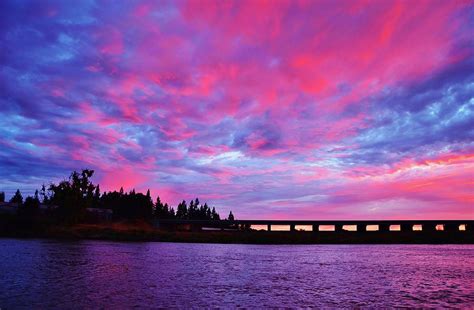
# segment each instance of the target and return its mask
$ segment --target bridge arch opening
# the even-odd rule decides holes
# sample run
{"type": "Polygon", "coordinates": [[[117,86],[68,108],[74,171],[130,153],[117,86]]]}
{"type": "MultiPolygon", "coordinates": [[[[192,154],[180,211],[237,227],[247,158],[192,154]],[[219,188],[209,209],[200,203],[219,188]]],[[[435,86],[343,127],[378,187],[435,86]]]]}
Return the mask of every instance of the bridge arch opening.
{"type": "Polygon", "coordinates": [[[366,231],[378,231],[380,230],[379,225],[367,225],[366,227],[366,231]]]}
{"type": "Polygon", "coordinates": [[[343,225],[342,229],[345,231],[357,231],[357,225],[343,225]]]}
{"type": "Polygon", "coordinates": [[[271,231],[290,231],[290,225],[271,225],[271,231]]]}
{"type": "Polygon", "coordinates": [[[313,231],[313,226],[311,225],[295,225],[295,230],[298,231],[313,231]]]}
{"type": "Polygon", "coordinates": [[[253,230],[262,231],[268,231],[268,226],[266,225],[252,225],[249,227],[253,230]]]}
{"type": "Polygon", "coordinates": [[[335,231],[335,225],[319,225],[318,230],[321,231],[335,231]]]}
{"type": "Polygon", "coordinates": [[[413,225],[412,230],[415,231],[421,231],[423,230],[422,225],[418,224],[414,224],[416,225],[413,225]]]}
{"type": "Polygon", "coordinates": [[[401,225],[390,225],[389,227],[389,231],[401,231],[401,225]]]}

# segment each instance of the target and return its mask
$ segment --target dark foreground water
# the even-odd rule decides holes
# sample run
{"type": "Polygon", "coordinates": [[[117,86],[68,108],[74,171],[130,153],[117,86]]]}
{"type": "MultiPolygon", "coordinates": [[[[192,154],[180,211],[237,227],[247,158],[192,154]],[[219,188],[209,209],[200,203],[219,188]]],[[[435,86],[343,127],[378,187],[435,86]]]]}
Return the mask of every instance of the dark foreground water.
{"type": "Polygon", "coordinates": [[[297,246],[152,243],[129,243],[96,241],[66,242],[35,240],[0,239],[0,309],[26,308],[33,309],[56,308],[138,308],[176,307],[183,308],[214,307],[244,307],[248,308],[271,307],[316,307],[337,308],[369,307],[373,308],[398,306],[419,307],[447,307],[474,308],[474,245],[305,245],[297,246]]]}

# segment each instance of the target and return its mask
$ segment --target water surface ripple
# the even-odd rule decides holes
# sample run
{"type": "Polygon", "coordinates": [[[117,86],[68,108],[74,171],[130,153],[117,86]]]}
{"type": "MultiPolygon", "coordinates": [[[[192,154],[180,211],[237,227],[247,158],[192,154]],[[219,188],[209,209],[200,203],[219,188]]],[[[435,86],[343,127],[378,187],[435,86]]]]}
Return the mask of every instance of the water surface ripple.
{"type": "Polygon", "coordinates": [[[445,307],[474,308],[474,245],[249,245],[190,244],[166,243],[131,243],[96,241],[60,242],[62,241],[0,239],[0,309],[33,308],[37,309],[52,308],[70,309],[75,308],[164,308],[240,307],[249,308],[272,307],[378,308],[383,307],[445,307]]]}

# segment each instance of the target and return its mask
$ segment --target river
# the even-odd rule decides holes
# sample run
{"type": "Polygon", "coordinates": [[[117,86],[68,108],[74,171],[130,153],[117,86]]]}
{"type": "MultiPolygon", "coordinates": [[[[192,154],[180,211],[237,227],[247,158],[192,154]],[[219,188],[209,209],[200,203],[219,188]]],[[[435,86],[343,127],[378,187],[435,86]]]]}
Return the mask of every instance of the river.
{"type": "Polygon", "coordinates": [[[89,308],[205,308],[318,307],[330,308],[379,307],[474,307],[474,245],[244,245],[161,243],[137,243],[94,241],[74,241],[0,239],[0,309],[89,308]]]}

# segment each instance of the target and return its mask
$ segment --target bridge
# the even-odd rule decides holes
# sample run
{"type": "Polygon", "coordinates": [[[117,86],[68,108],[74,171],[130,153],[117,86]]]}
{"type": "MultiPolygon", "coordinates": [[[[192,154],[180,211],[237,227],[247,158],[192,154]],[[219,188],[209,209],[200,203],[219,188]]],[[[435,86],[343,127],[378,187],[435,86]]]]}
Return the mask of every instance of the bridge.
{"type": "Polygon", "coordinates": [[[310,226],[312,233],[325,232],[343,232],[347,231],[364,232],[370,233],[374,231],[385,232],[394,232],[398,231],[407,232],[415,231],[430,232],[455,232],[472,233],[474,230],[474,220],[235,220],[231,221],[227,220],[169,220],[161,219],[155,221],[155,226],[167,230],[201,231],[205,229],[245,231],[249,231],[252,227],[259,226],[268,232],[275,231],[271,228],[285,226],[289,232],[300,232],[302,227],[307,231],[310,226]]]}

